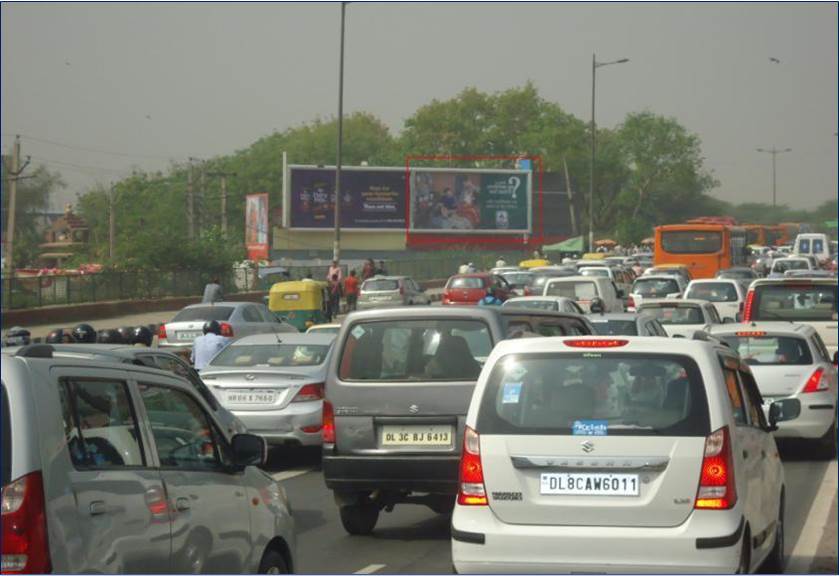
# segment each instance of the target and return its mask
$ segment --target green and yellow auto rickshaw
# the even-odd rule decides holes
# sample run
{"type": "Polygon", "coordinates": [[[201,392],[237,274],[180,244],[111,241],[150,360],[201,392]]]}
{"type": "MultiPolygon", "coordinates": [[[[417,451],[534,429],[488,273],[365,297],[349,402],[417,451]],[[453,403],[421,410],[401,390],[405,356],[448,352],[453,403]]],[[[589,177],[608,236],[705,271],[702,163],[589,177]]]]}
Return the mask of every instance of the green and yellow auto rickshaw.
{"type": "Polygon", "coordinates": [[[286,281],[273,284],[269,291],[268,308],[277,316],[284,319],[302,332],[306,331],[308,327],[328,321],[326,313],[328,301],[327,283],[309,279],[300,281],[286,281]]]}

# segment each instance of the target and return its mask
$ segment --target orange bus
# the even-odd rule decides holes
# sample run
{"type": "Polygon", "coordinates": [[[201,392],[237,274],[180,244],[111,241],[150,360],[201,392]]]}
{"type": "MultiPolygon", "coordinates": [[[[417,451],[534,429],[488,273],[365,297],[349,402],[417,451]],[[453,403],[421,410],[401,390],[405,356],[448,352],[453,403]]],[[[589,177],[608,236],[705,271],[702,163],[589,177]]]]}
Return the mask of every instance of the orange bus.
{"type": "Polygon", "coordinates": [[[781,241],[785,232],[782,226],[778,225],[772,226],[766,226],[765,230],[766,240],[766,246],[777,246],[783,244],[781,241]]]}
{"type": "Polygon", "coordinates": [[[656,266],[663,264],[681,264],[687,266],[693,278],[713,278],[719,270],[747,265],[746,231],[741,227],[718,224],[675,224],[655,227],[655,244],[654,261],[656,266]]]}
{"type": "Polygon", "coordinates": [[[767,237],[766,239],[767,226],[756,224],[745,224],[742,226],[745,230],[746,234],[746,246],[750,245],[767,246],[767,237]]]}

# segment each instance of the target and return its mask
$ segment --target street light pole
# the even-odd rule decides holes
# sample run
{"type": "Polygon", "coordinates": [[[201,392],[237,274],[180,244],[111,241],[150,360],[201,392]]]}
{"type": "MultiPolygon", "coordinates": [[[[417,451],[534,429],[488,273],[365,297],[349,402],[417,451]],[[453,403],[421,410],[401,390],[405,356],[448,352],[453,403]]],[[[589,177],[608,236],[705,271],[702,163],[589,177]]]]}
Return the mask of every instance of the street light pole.
{"type": "Polygon", "coordinates": [[[778,154],[786,153],[792,151],[792,148],[777,149],[773,146],[771,149],[757,148],[757,152],[768,153],[772,155],[772,176],[771,180],[772,194],[772,205],[774,209],[777,205],[776,175],[776,158],[778,154]]]}
{"type": "Polygon", "coordinates": [[[594,252],[594,199],[595,177],[596,141],[595,104],[596,82],[596,69],[600,67],[616,64],[621,64],[629,62],[629,58],[624,58],[617,60],[606,62],[597,62],[594,52],[592,55],[592,80],[591,99],[590,142],[591,147],[590,162],[589,197],[588,232],[588,242],[589,252],[594,252]]]}
{"type": "Polygon", "coordinates": [[[345,11],[347,2],[341,2],[340,33],[339,73],[338,86],[338,104],[336,165],[335,180],[334,227],[333,260],[340,260],[341,216],[340,205],[341,207],[341,187],[342,150],[343,128],[343,95],[344,61],[345,15],[345,11]]]}

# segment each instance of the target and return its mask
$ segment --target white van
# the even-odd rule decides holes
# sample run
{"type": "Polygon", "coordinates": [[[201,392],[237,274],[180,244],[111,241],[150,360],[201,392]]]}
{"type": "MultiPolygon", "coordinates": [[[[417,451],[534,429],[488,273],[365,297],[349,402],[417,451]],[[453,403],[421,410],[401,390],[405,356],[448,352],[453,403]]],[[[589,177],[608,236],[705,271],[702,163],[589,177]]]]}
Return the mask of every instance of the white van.
{"type": "Polygon", "coordinates": [[[793,254],[803,256],[811,255],[816,257],[821,264],[829,260],[831,256],[831,243],[828,235],[821,233],[806,233],[804,234],[799,234],[796,238],[793,249],[793,254]]]}
{"type": "Polygon", "coordinates": [[[571,276],[567,277],[549,279],[543,290],[543,296],[560,296],[569,298],[575,301],[586,313],[590,312],[590,307],[593,300],[599,298],[603,303],[603,313],[624,312],[623,294],[609,278],[594,276],[571,276]]]}

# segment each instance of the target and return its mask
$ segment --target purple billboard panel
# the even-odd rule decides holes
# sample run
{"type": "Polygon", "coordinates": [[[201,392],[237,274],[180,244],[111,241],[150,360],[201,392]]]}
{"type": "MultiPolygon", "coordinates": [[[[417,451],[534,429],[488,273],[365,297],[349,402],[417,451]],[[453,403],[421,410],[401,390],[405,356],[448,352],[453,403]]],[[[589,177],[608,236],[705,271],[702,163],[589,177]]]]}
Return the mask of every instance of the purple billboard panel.
{"type": "MultiPolygon", "coordinates": [[[[341,170],[341,227],[360,229],[406,229],[405,217],[406,210],[405,195],[406,184],[404,170],[352,169],[341,170]]],[[[334,227],[334,192],[335,168],[318,168],[289,166],[290,228],[306,228],[313,229],[334,227]]]]}

